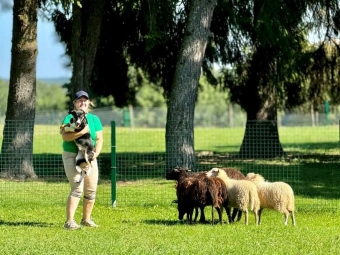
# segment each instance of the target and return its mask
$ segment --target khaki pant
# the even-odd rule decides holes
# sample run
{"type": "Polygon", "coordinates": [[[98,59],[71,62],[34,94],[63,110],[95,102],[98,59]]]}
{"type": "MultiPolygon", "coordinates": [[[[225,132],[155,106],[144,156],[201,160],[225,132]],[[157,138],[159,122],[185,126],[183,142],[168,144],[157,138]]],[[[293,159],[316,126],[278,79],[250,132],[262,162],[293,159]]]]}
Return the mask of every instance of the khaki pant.
{"type": "Polygon", "coordinates": [[[64,167],[65,173],[68,179],[71,188],[70,195],[76,197],[81,197],[82,193],[84,193],[84,198],[90,200],[94,200],[96,196],[96,193],[98,181],[98,165],[96,159],[91,162],[92,168],[90,176],[85,175],[84,179],[79,184],[78,181],[81,178],[80,173],[76,170],[75,166],[77,153],[63,151],[62,156],[64,167]]]}

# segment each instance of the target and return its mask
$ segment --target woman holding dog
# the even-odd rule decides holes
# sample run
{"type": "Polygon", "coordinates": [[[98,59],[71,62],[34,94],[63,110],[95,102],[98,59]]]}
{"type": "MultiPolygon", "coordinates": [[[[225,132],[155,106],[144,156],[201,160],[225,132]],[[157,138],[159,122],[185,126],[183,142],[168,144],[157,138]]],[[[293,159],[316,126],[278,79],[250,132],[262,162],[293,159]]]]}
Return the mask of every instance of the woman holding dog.
{"type": "MultiPolygon", "coordinates": [[[[61,132],[63,140],[63,145],[62,143],[63,151],[62,156],[65,172],[69,182],[71,190],[67,200],[66,211],[66,221],[63,228],[70,229],[77,229],[81,228],[74,219],[75,213],[80,201],[82,194],[84,194],[83,199],[83,209],[81,225],[91,227],[99,227],[91,218],[92,211],[94,206],[98,181],[99,172],[98,168],[97,159],[101,151],[103,144],[103,134],[102,132],[103,128],[100,120],[96,115],[89,113],[90,106],[94,106],[89,99],[88,93],[84,91],[78,91],[74,97],[73,104],[75,110],[82,110],[86,113],[86,117],[88,124],[85,128],[78,132],[67,132],[61,127],[61,132]],[[78,182],[81,173],[78,172],[76,168],[76,158],[78,150],[74,140],[87,133],[90,133],[95,149],[94,157],[91,163],[91,172],[89,175],[85,175],[84,179],[80,182],[78,182]]],[[[73,116],[69,113],[64,119],[62,124],[67,124],[73,116]]]]}

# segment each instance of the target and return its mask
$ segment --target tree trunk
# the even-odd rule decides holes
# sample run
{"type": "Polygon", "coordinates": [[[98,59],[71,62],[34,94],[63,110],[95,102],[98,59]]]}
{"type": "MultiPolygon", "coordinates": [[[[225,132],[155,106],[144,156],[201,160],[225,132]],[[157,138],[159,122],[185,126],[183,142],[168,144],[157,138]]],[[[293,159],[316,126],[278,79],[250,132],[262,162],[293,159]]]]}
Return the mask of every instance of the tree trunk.
{"type": "Polygon", "coordinates": [[[82,7],[78,6],[77,1],[73,4],[72,42],[72,57],[71,57],[73,66],[72,81],[72,94],[80,90],[89,91],[91,78],[93,70],[94,62],[99,42],[101,26],[104,9],[104,0],[98,0],[94,1],[88,0],[82,0],[82,7]]]}
{"type": "Polygon", "coordinates": [[[190,11],[186,28],[185,34],[177,62],[173,83],[169,98],[168,107],[166,129],[166,168],[170,170],[178,166],[195,170],[194,137],[194,112],[199,80],[201,72],[201,68],[204,55],[210,30],[211,21],[214,9],[217,3],[217,0],[193,0],[190,4],[190,11]]]}
{"type": "Polygon", "coordinates": [[[277,121],[277,113],[274,101],[273,102],[274,95],[266,100],[265,99],[263,105],[259,109],[249,108],[247,112],[247,120],[244,138],[240,149],[239,156],[242,158],[252,158],[259,159],[281,157],[284,155],[284,152],[281,145],[279,137],[277,121]]]}
{"type": "Polygon", "coordinates": [[[13,8],[13,25],[11,61],[10,79],[7,108],[1,152],[1,177],[25,179],[28,178],[37,178],[33,166],[33,139],[35,112],[36,90],[36,70],[37,48],[37,0],[15,0],[13,8]]]}
{"type": "Polygon", "coordinates": [[[284,156],[284,152],[281,145],[279,138],[278,130],[277,121],[265,121],[247,120],[245,133],[243,141],[240,149],[239,156],[240,158],[257,159],[264,159],[280,157],[284,156]]]}
{"type": "Polygon", "coordinates": [[[258,158],[256,159],[282,157],[284,154],[279,138],[277,119],[277,110],[275,98],[275,88],[277,84],[275,84],[275,75],[277,74],[275,58],[275,51],[269,47],[261,47],[261,46],[256,49],[248,71],[249,77],[246,84],[246,88],[244,91],[243,107],[247,113],[247,120],[244,138],[240,149],[239,156],[242,158],[258,158]]]}

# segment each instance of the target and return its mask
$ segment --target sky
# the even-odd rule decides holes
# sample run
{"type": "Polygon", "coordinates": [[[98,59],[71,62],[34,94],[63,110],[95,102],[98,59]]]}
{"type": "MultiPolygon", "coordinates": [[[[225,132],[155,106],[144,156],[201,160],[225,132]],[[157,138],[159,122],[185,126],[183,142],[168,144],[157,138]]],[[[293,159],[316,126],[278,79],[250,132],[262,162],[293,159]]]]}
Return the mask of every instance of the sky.
{"type": "MultiPolygon", "coordinates": [[[[37,79],[69,78],[72,76],[72,71],[70,67],[65,67],[69,62],[69,58],[64,55],[65,49],[63,44],[59,40],[54,28],[53,23],[45,20],[43,22],[39,16],[37,36],[38,34],[38,40],[37,73],[37,79]]],[[[0,79],[9,79],[10,74],[11,56],[12,24],[12,10],[6,11],[0,9],[0,79]]]]}

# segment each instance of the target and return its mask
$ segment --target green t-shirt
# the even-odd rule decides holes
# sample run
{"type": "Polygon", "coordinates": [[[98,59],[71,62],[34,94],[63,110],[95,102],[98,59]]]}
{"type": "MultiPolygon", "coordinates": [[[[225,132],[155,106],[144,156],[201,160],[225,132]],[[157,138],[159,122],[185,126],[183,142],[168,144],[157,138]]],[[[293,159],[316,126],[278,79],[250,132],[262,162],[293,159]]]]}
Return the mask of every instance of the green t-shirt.
{"type": "MultiPolygon", "coordinates": [[[[103,129],[102,124],[100,120],[97,116],[90,113],[87,113],[86,115],[86,119],[87,119],[90,131],[90,135],[94,146],[96,146],[96,132],[104,130],[103,129]]],[[[74,141],[63,141],[62,146],[63,150],[67,152],[72,152],[77,153],[78,151],[78,149],[74,141]]],[[[62,124],[66,124],[69,123],[70,119],[72,118],[72,114],[70,114],[66,116],[63,121],[62,124]]]]}

